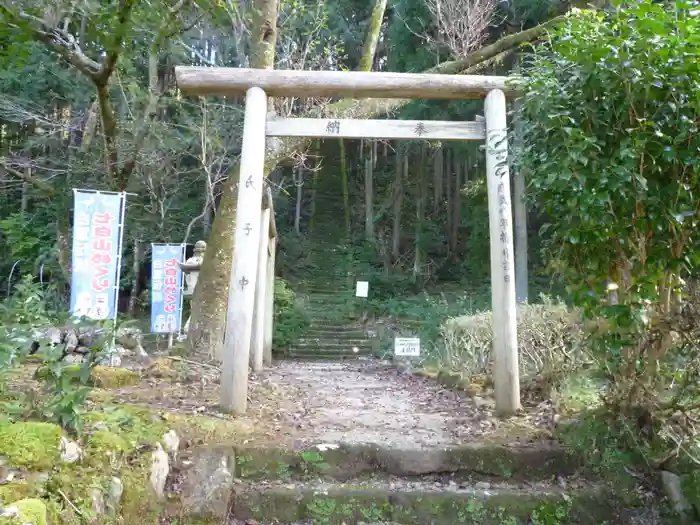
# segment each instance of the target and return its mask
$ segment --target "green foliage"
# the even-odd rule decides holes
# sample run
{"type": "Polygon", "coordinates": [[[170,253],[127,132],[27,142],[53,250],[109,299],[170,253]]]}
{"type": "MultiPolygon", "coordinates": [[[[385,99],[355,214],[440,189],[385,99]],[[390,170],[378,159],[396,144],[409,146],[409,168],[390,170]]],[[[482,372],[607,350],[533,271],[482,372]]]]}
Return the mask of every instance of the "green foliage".
{"type": "Polygon", "coordinates": [[[296,294],[283,279],[275,278],[274,322],[273,347],[277,350],[281,350],[287,347],[302,334],[309,324],[309,320],[303,309],[296,299],[296,294]]]}
{"type": "Polygon", "coordinates": [[[624,431],[629,444],[659,451],[663,446],[682,451],[682,443],[693,443],[698,439],[690,426],[669,426],[669,415],[697,406],[700,347],[698,343],[698,294],[684,280],[696,278],[700,257],[700,200],[700,135],[698,128],[700,80],[700,20],[697,1],[657,2],[637,0],[607,13],[577,13],[552,35],[550,42],[537,48],[528,68],[519,116],[523,132],[522,167],[529,176],[529,199],[548,217],[546,249],[552,268],[565,278],[574,301],[588,317],[595,319],[590,341],[610,384],[605,401],[621,421],[614,427],[624,431]]]}
{"type": "Polygon", "coordinates": [[[60,342],[52,341],[48,333],[53,327],[66,325],[67,320],[47,303],[45,289],[33,282],[31,276],[27,276],[16,286],[15,293],[0,305],[0,378],[5,379],[15,367],[22,364],[29,354],[34,341],[39,344],[38,356],[42,363],[41,368],[44,372],[40,377],[44,383],[44,392],[38,397],[31,392],[25,393],[23,398],[5,404],[5,411],[17,417],[38,417],[57,423],[66,430],[77,431],[82,427],[82,411],[88,392],[85,386],[93,369],[100,360],[102,348],[94,348],[87,360],[79,366],[65,366],[63,362],[67,341],[60,342]]]}

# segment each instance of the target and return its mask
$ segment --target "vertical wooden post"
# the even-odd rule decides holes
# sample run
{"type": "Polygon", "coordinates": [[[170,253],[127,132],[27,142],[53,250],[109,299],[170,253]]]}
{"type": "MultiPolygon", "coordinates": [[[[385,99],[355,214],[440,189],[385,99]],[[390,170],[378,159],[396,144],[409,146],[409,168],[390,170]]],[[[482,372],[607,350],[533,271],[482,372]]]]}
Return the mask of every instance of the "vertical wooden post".
{"type": "MultiPolygon", "coordinates": [[[[524,200],[526,192],[525,175],[521,169],[516,169],[513,178],[513,196],[514,200],[513,207],[514,218],[515,254],[516,296],[517,303],[528,303],[529,278],[528,271],[528,244],[527,221],[527,208],[524,200]]],[[[522,142],[522,124],[516,124],[515,131],[515,146],[516,152],[520,149],[522,142]]],[[[513,107],[517,110],[519,106],[517,99],[513,107]]]]}
{"type": "Polygon", "coordinates": [[[263,209],[261,215],[257,265],[257,276],[255,292],[255,307],[253,319],[253,327],[251,345],[250,365],[254,373],[260,373],[263,369],[263,358],[265,315],[266,307],[267,265],[269,237],[270,207],[263,209]]]}
{"type": "Polygon", "coordinates": [[[270,366],[272,362],[272,350],[274,319],[274,304],[275,282],[275,273],[276,237],[269,238],[269,251],[267,261],[266,277],[267,281],[265,292],[266,296],[265,305],[265,319],[263,353],[263,361],[266,366],[270,366]]]}
{"type": "Polygon", "coordinates": [[[272,365],[272,353],[274,326],[274,299],[276,279],[275,278],[275,266],[277,238],[272,236],[269,241],[269,249],[267,263],[267,273],[265,323],[263,353],[264,364],[268,366],[272,365]]]}
{"type": "Polygon", "coordinates": [[[260,215],[262,199],[265,153],[265,131],[267,111],[267,96],[261,88],[253,87],[247,91],[238,187],[234,254],[228,292],[228,306],[221,379],[221,406],[223,410],[243,414],[247,409],[248,369],[256,286],[260,215]]]}
{"type": "Polygon", "coordinates": [[[496,412],[501,415],[509,415],[515,413],[520,407],[519,365],[518,358],[516,312],[512,215],[509,170],[505,94],[500,90],[492,90],[485,98],[486,149],[486,169],[490,234],[490,252],[492,299],[492,318],[496,412]]]}

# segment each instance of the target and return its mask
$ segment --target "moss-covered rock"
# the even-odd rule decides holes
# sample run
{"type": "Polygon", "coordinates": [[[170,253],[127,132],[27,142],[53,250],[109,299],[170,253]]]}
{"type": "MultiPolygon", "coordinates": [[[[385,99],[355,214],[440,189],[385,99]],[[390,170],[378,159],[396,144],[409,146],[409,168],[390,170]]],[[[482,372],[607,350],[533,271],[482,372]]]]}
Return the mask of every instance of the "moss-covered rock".
{"type": "MultiPolygon", "coordinates": [[[[141,375],[135,371],[123,368],[98,365],[91,370],[91,374],[87,382],[91,386],[108,389],[113,388],[119,388],[136,384],[141,380],[141,375]]],[[[81,364],[69,364],[62,367],[62,373],[70,377],[76,383],[80,381],[81,364]]],[[[35,376],[38,379],[45,379],[49,373],[49,367],[42,366],[36,369],[35,376]]]]}
{"type": "Polygon", "coordinates": [[[47,506],[42,500],[36,499],[22,499],[5,507],[4,512],[8,517],[0,517],[0,524],[16,524],[18,523],[36,525],[47,525],[47,506]],[[16,517],[9,516],[14,513],[16,517]]]}
{"type": "Polygon", "coordinates": [[[42,422],[0,422],[0,456],[6,457],[9,466],[17,468],[25,468],[31,470],[47,470],[53,467],[59,458],[59,444],[62,433],[60,428],[56,425],[42,422]]]}

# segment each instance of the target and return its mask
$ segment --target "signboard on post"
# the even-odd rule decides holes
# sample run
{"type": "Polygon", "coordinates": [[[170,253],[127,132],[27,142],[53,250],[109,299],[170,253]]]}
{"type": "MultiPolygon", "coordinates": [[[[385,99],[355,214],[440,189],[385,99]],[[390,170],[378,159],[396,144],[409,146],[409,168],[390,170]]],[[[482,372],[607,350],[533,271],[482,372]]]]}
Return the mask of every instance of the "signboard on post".
{"type": "Polygon", "coordinates": [[[183,261],[185,256],[185,244],[152,244],[151,310],[151,333],[170,334],[181,331],[182,319],[183,289],[183,276],[178,264],[179,261],[183,261]]]}
{"type": "Polygon", "coordinates": [[[73,316],[90,318],[96,320],[116,319],[117,309],[126,196],[124,192],[119,193],[81,190],[74,190],[74,212],[71,293],[70,310],[73,316]]]}
{"type": "Polygon", "coordinates": [[[356,284],[356,297],[368,298],[368,285],[369,283],[366,281],[357,281],[356,284]]]}
{"type": "Polygon", "coordinates": [[[420,357],[420,339],[415,337],[409,338],[402,338],[396,337],[394,343],[394,356],[411,357],[420,357]]]}

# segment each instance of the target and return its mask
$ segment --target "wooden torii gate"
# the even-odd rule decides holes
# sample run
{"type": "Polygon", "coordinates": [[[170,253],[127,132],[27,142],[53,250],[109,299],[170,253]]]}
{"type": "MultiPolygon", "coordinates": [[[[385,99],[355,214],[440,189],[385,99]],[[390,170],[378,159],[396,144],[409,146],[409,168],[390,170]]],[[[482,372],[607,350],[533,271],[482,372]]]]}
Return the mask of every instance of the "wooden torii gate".
{"type": "Polygon", "coordinates": [[[486,140],[486,167],[490,232],[490,253],[493,319],[494,381],[497,412],[504,415],[515,413],[520,407],[519,369],[517,343],[513,235],[506,119],[506,94],[512,94],[506,77],[399,73],[274,70],[262,70],[235,68],[175,67],[178,88],[186,95],[246,96],[236,218],[235,249],[231,274],[221,385],[221,404],[224,409],[243,414],[247,407],[249,359],[255,371],[262,367],[261,333],[272,328],[272,312],[271,289],[261,291],[259,283],[264,275],[269,288],[274,285],[274,259],[271,273],[262,267],[263,255],[268,249],[270,208],[261,215],[266,137],[312,137],[408,139],[429,140],[486,140]],[[318,119],[298,118],[268,119],[268,97],[323,97],[433,99],[450,100],[484,98],[484,119],[470,122],[318,119]],[[263,301],[260,294],[269,298],[263,301]]]}

